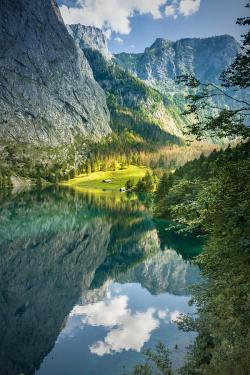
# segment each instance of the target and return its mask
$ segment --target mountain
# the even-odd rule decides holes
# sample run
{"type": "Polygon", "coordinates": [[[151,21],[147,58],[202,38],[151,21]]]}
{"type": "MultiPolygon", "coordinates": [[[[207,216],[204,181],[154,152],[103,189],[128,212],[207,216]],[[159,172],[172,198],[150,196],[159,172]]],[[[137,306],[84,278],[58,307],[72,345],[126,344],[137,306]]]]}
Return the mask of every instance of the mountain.
{"type": "Polygon", "coordinates": [[[71,25],[67,28],[75,41],[76,45],[82,49],[93,71],[95,79],[106,92],[108,105],[111,116],[111,126],[114,131],[120,132],[126,128],[133,131],[145,140],[153,143],[164,142],[179,143],[179,138],[183,136],[183,125],[186,121],[182,117],[178,108],[170,103],[167,98],[156,89],[154,89],[121,67],[114,58],[110,60],[110,56],[107,52],[107,42],[105,37],[99,29],[83,26],[79,25],[71,25]],[[90,42],[90,34],[93,41],[94,42],[90,42]]]}
{"type": "Polygon", "coordinates": [[[105,94],[94,79],[90,66],[80,49],[75,45],[64,24],[55,0],[14,0],[10,1],[1,1],[0,6],[0,133],[0,139],[24,141],[30,143],[56,145],[61,144],[69,144],[76,135],[98,139],[107,134],[111,131],[109,124],[109,114],[106,104],[105,94]]]}
{"type": "MultiPolygon", "coordinates": [[[[187,102],[186,95],[190,92],[188,88],[183,85],[177,84],[177,77],[184,75],[193,75],[203,83],[221,84],[220,77],[222,73],[233,61],[236,55],[240,51],[241,45],[231,36],[225,35],[201,39],[197,38],[192,38],[182,39],[175,42],[166,39],[158,38],[150,47],[145,49],[144,53],[133,54],[127,53],[122,53],[115,55],[115,60],[122,68],[136,77],[142,80],[148,85],[157,90],[167,97],[172,106],[177,107],[181,112],[185,111],[187,102]]],[[[206,109],[200,112],[201,117],[206,117],[212,114],[216,115],[218,112],[217,108],[227,108],[236,109],[238,106],[238,102],[228,97],[233,97],[237,100],[241,100],[249,102],[250,96],[249,90],[237,90],[224,88],[227,92],[228,96],[220,94],[208,99],[211,109],[206,109]]],[[[211,138],[209,133],[205,133],[206,140],[215,143],[222,143],[218,138],[211,138]]],[[[225,138],[224,142],[228,142],[225,138]]]]}
{"type": "Polygon", "coordinates": [[[68,31],[75,41],[78,46],[82,49],[92,49],[98,51],[106,58],[110,60],[112,58],[112,54],[109,52],[107,39],[101,29],[91,26],[86,26],[78,24],[67,26],[68,31]]]}
{"type": "Polygon", "coordinates": [[[144,53],[134,54],[126,53],[122,53],[115,55],[116,61],[125,69],[139,78],[152,84],[165,93],[172,93],[171,89],[175,86],[174,81],[179,75],[190,74],[195,75],[200,81],[207,82],[218,83],[220,75],[224,69],[230,65],[240,48],[240,44],[231,36],[225,35],[201,39],[197,38],[182,39],[175,42],[165,39],[159,38],[153,43],[151,47],[145,49],[144,53]]]}
{"type": "MultiPolygon", "coordinates": [[[[111,127],[116,132],[120,132],[126,128],[140,136],[145,142],[156,143],[179,143],[183,140],[185,128],[193,119],[181,115],[187,103],[185,97],[187,89],[176,84],[176,77],[185,74],[194,74],[200,81],[218,83],[222,72],[230,65],[240,48],[239,44],[233,37],[225,35],[203,39],[184,39],[174,42],[159,38],[143,53],[133,54],[125,53],[117,54],[111,60],[108,52],[106,39],[100,29],[79,25],[70,25],[68,29],[75,41],[77,46],[81,48],[89,62],[96,80],[106,92],[108,105],[111,116],[111,127]]],[[[212,99],[216,104],[233,106],[232,102],[221,97],[212,99]]],[[[208,134],[206,138],[211,140],[208,134]]],[[[242,95],[238,92],[237,97],[242,95]]]]}

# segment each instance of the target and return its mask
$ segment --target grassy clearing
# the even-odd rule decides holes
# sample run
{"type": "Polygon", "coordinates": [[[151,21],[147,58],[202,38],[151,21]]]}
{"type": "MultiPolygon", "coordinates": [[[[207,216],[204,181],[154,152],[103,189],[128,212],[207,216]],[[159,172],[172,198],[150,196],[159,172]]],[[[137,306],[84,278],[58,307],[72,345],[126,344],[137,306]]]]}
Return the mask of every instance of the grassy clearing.
{"type": "Polygon", "coordinates": [[[61,184],[65,186],[70,186],[74,187],[75,186],[88,189],[101,190],[115,191],[119,191],[120,188],[125,186],[126,181],[130,180],[134,180],[136,184],[136,182],[145,175],[147,169],[144,167],[140,167],[131,165],[125,169],[121,170],[100,172],[95,172],[88,175],[84,174],[77,177],[61,184]],[[109,179],[113,181],[111,183],[107,183],[101,182],[106,179],[109,179]]]}

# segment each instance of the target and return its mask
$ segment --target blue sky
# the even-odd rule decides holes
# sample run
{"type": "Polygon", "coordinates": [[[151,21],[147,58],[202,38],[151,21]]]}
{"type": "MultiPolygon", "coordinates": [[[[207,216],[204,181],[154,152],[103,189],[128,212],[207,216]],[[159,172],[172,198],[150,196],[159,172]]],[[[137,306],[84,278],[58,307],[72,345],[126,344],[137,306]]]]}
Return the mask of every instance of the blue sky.
{"type": "Polygon", "coordinates": [[[151,45],[157,37],[173,40],[189,37],[206,37],[215,35],[228,34],[233,35],[239,40],[243,30],[235,24],[236,18],[245,15],[249,12],[244,6],[247,0],[58,0],[62,15],[66,23],[81,23],[87,25],[93,25],[102,28],[109,38],[109,44],[110,50],[114,53],[123,51],[130,52],[141,52],[147,47],[151,45]]]}

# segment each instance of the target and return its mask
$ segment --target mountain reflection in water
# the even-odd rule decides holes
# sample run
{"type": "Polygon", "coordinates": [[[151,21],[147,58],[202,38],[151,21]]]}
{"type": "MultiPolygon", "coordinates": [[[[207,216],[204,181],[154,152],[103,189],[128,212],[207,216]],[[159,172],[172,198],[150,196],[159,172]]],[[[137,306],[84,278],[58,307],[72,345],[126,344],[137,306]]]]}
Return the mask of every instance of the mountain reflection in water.
{"type": "Polygon", "coordinates": [[[151,203],[136,196],[80,193],[69,189],[52,189],[20,193],[16,195],[6,194],[0,202],[0,373],[6,375],[35,374],[74,374],[99,374],[118,375],[131,368],[142,359],[141,350],[156,344],[160,340],[172,349],[178,343],[178,350],[172,354],[175,367],[182,363],[186,347],[195,335],[178,331],[174,321],[180,312],[189,312],[193,310],[188,305],[188,286],[199,280],[199,272],[189,259],[201,249],[201,243],[193,238],[185,238],[165,230],[167,223],[153,221],[148,207],[151,203]]]}

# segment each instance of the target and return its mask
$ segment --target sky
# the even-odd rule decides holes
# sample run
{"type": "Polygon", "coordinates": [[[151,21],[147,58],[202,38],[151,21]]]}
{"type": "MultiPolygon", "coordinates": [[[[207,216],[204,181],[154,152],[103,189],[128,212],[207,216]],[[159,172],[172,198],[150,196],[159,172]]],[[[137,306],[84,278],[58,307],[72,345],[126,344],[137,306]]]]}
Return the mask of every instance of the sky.
{"type": "Polygon", "coordinates": [[[65,23],[70,24],[80,23],[84,25],[91,25],[101,28],[105,33],[109,41],[109,48],[112,53],[127,52],[135,53],[142,52],[154,42],[156,38],[162,38],[169,39],[174,41],[182,38],[195,37],[201,38],[206,37],[225,34],[233,35],[238,41],[243,31],[241,27],[235,24],[237,18],[249,14],[249,10],[245,9],[246,0],[57,0],[59,6],[65,23]]]}

